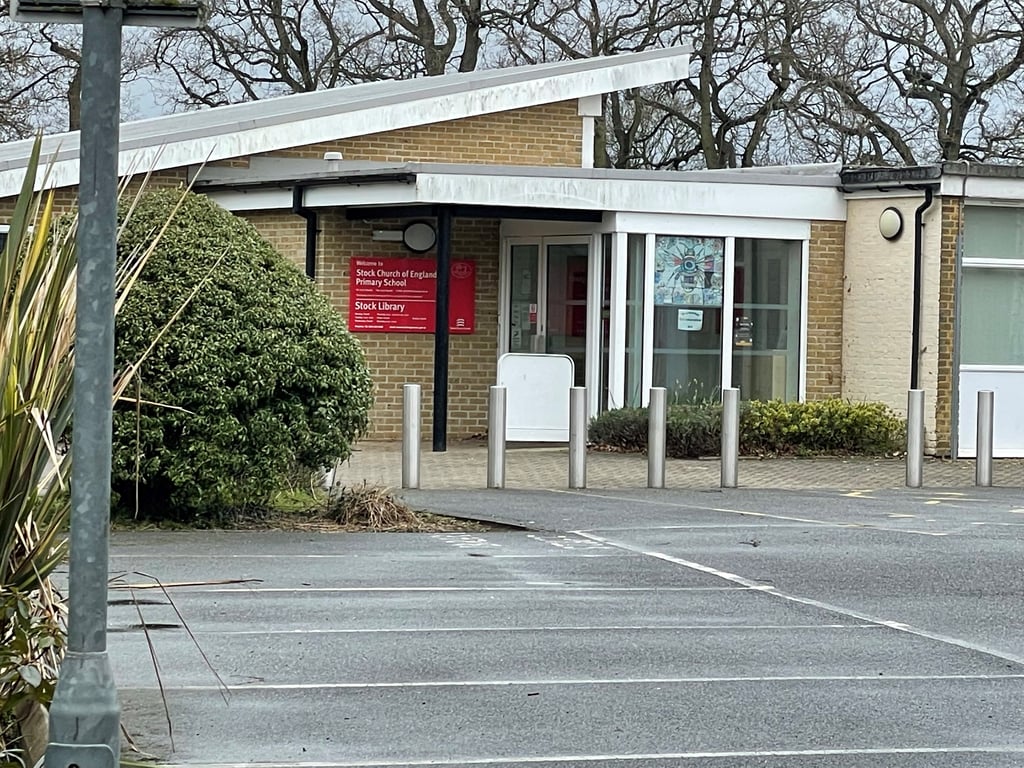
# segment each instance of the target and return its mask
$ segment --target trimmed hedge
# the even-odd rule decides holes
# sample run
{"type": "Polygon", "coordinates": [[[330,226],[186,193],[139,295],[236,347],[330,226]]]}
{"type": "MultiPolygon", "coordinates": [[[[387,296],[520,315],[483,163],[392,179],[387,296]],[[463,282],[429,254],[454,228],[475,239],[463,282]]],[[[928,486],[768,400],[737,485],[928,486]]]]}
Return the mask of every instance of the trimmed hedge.
{"type": "MultiPolygon", "coordinates": [[[[271,493],[286,486],[296,467],[322,468],[347,457],[354,441],[365,431],[373,386],[360,346],[345,328],[344,321],[299,270],[285,260],[246,222],[199,195],[188,194],[156,247],[117,318],[116,364],[120,370],[140,357],[197,287],[197,293],[150,353],[139,373],[142,405],[137,416],[135,403],[119,403],[114,413],[113,479],[120,512],[134,512],[137,478],[141,515],[194,522],[264,504],[271,493]]],[[[145,195],[137,204],[118,242],[121,255],[146,247],[171,214],[183,192],[164,189],[145,195]]],[[[133,385],[125,395],[137,395],[133,385]]]]}
{"type": "MultiPolygon", "coordinates": [[[[835,398],[812,402],[753,401],[742,404],[740,422],[740,449],[743,454],[836,455],[883,455],[902,451],[905,439],[905,424],[891,409],[880,403],[856,403],[835,398]]],[[[721,405],[674,405],[669,407],[667,418],[666,453],[671,458],[694,458],[719,454],[721,437],[721,405]]],[[[628,408],[602,413],[591,422],[589,436],[592,443],[642,453],[647,447],[648,418],[646,408],[628,408]]]]}

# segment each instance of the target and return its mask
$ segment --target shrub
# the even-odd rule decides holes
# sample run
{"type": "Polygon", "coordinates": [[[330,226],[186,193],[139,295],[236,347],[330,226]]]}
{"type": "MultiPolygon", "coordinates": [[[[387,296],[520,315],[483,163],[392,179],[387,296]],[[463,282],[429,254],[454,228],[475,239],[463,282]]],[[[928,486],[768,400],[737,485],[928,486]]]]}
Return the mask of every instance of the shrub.
{"type": "Polygon", "coordinates": [[[905,423],[884,404],[873,402],[853,402],[832,398],[804,403],[773,401],[753,401],[748,403],[741,418],[741,440],[745,452],[758,453],[866,454],[875,455],[895,452],[902,449],[905,438],[905,423]]]}
{"type": "MultiPolygon", "coordinates": [[[[741,406],[740,447],[744,454],[855,454],[878,455],[901,450],[905,436],[904,422],[882,403],[854,403],[836,398],[805,403],[774,401],[752,401],[741,406]]],[[[666,453],[671,458],[690,458],[719,454],[721,435],[721,405],[702,405],[674,405],[669,407],[667,416],[666,453]]],[[[605,412],[591,422],[590,437],[592,442],[629,451],[645,451],[647,443],[647,409],[631,408],[605,412]]]]}
{"type": "MultiPolygon", "coordinates": [[[[114,417],[114,488],[121,513],[134,509],[137,494],[141,514],[194,520],[263,504],[270,493],[284,486],[294,466],[322,467],[347,457],[353,441],[365,431],[372,385],[361,350],[339,316],[301,273],[273,250],[249,224],[198,195],[188,194],[164,232],[117,319],[117,369],[143,356],[157,338],[127,395],[139,395],[142,404],[120,403],[114,417]]],[[[118,245],[121,257],[147,246],[181,198],[181,191],[163,190],[143,196],[125,225],[118,245]]]]}
{"type": "MultiPolygon", "coordinates": [[[[720,445],[720,406],[673,405],[668,408],[666,431],[666,451],[668,456],[675,458],[691,458],[718,453],[720,445]]],[[[625,408],[602,413],[591,422],[589,429],[589,439],[592,443],[634,452],[646,452],[648,432],[648,417],[646,408],[625,408]]]]}
{"type": "Polygon", "coordinates": [[[648,417],[646,408],[623,408],[604,412],[592,420],[589,426],[588,438],[591,443],[609,447],[613,447],[632,452],[641,452],[646,450],[648,434],[648,417]]]}

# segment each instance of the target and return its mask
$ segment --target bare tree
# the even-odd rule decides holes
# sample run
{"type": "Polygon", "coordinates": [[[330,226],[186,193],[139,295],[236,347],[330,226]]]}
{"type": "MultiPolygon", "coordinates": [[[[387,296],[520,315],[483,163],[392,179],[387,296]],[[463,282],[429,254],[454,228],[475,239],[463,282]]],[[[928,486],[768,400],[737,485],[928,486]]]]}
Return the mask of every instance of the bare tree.
{"type": "MultiPolygon", "coordinates": [[[[593,57],[677,45],[687,38],[692,21],[684,6],[673,0],[513,0],[503,16],[494,18],[492,25],[502,33],[504,54],[499,60],[506,65],[593,57]]],[[[658,166],[660,162],[651,156],[661,154],[655,147],[663,142],[662,133],[669,128],[665,114],[653,111],[650,93],[643,88],[623,93],[608,94],[605,98],[605,118],[599,128],[595,155],[599,164],[615,167],[658,166]]]]}
{"type": "Polygon", "coordinates": [[[204,30],[166,32],[161,36],[155,59],[157,70],[171,75],[170,101],[182,105],[218,105],[290,93],[306,92],[366,81],[440,74],[450,70],[473,71],[480,63],[488,20],[495,12],[482,6],[482,0],[438,0],[428,6],[423,0],[231,0],[217,7],[210,25],[204,30]]]}
{"type": "MultiPolygon", "coordinates": [[[[10,20],[8,7],[6,3],[0,5],[0,101],[0,140],[12,140],[27,137],[39,131],[56,132],[79,129],[81,118],[81,29],[78,25],[24,24],[10,20]]],[[[124,114],[131,115],[130,87],[138,77],[145,62],[142,52],[146,46],[145,40],[149,33],[143,30],[130,29],[125,32],[122,74],[124,114]]]]}
{"type": "Polygon", "coordinates": [[[935,160],[1020,158],[1024,149],[1019,130],[1022,124],[1022,69],[1024,65],[1023,0],[840,0],[818,26],[821,46],[799,50],[795,59],[807,85],[800,108],[801,117],[821,133],[831,133],[833,144],[844,150],[844,156],[867,161],[913,163],[935,160]]]}

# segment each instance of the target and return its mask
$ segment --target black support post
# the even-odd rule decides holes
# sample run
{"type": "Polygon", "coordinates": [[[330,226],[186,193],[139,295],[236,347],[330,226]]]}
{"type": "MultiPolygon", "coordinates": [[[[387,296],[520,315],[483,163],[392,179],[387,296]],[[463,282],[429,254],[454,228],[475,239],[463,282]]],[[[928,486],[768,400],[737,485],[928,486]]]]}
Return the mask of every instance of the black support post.
{"type": "Polygon", "coordinates": [[[445,452],[447,448],[447,429],[449,362],[449,324],[452,212],[450,207],[444,206],[437,211],[437,262],[434,367],[432,444],[433,452],[445,452]]]}

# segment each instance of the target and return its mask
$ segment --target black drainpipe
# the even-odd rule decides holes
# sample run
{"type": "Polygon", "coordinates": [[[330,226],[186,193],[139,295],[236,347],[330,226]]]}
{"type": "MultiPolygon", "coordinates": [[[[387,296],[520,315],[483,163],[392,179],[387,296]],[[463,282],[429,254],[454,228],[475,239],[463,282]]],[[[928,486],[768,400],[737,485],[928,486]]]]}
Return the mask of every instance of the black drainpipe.
{"type": "Polygon", "coordinates": [[[910,389],[919,389],[919,363],[921,328],[921,302],[922,286],[924,225],[923,220],[924,213],[929,209],[933,202],[933,186],[924,186],[923,190],[925,194],[924,201],[915,209],[914,228],[914,264],[913,287],[912,340],[910,378],[910,389]]]}
{"type": "Polygon", "coordinates": [[[316,261],[318,234],[318,216],[316,210],[305,207],[304,202],[304,187],[296,184],[293,189],[292,212],[304,218],[306,222],[305,245],[305,273],[308,278],[315,281],[316,275],[316,261]]]}

